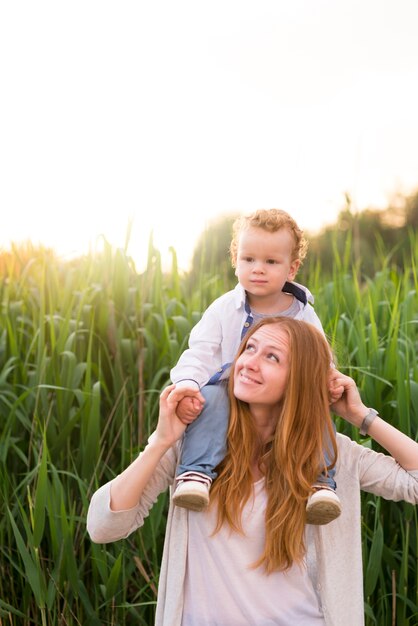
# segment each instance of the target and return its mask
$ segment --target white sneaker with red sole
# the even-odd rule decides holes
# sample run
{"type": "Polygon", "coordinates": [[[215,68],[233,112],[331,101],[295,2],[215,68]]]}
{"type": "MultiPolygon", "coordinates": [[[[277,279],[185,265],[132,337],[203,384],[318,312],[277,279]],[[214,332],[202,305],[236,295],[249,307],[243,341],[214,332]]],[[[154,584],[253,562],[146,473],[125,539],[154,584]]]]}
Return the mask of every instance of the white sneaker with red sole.
{"type": "Polygon", "coordinates": [[[209,501],[209,493],[212,480],[204,474],[196,472],[186,472],[176,477],[177,485],[172,500],[175,505],[180,507],[199,512],[207,508],[209,501]]]}
{"type": "Polygon", "coordinates": [[[342,508],[340,500],[336,493],[333,490],[324,488],[319,488],[310,495],[307,502],[306,511],[306,523],[316,525],[322,525],[327,524],[339,517],[341,513],[342,508]]]}

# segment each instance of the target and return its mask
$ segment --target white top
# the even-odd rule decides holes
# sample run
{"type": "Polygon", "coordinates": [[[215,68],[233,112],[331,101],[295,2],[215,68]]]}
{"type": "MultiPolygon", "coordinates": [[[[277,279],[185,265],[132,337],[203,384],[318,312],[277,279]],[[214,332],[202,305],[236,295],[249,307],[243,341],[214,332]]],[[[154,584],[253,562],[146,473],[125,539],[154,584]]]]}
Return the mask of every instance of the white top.
{"type": "MultiPolygon", "coordinates": [[[[212,375],[216,373],[223,364],[232,363],[237,353],[241,340],[241,332],[248,316],[245,310],[246,293],[243,287],[238,283],[234,290],[227,292],[214,301],[206,310],[201,319],[192,329],[189,340],[189,348],[184,351],[175,367],[171,370],[170,375],[172,382],[180,386],[190,385],[192,383],[200,388],[208,382],[212,375]]],[[[292,284],[304,291],[307,297],[306,305],[294,298],[296,308],[295,313],[292,317],[309,322],[324,332],[321,323],[312,306],[313,296],[306,287],[293,282],[292,284]]]]}
{"type": "MultiPolygon", "coordinates": [[[[338,454],[336,477],[338,492],[342,505],[342,514],[338,519],[324,526],[307,525],[307,548],[306,561],[308,574],[321,606],[326,626],[364,626],[362,553],[361,544],[361,510],[360,489],[396,501],[403,500],[418,505],[418,471],[405,471],[393,458],[360,445],[341,434],[337,434],[338,454]]],[[[159,494],[173,483],[181,446],[177,445],[171,448],[160,461],[137,506],[129,510],[115,512],[110,509],[110,481],[98,489],[92,497],[87,517],[87,529],[92,540],[97,543],[106,543],[125,538],[143,524],[159,494]]],[[[188,546],[188,511],[170,504],[159,583],[155,626],[181,626],[184,601],[184,585],[188,546]]]]}
{"type": "Polygon", "coordinates": [[[264,478],[254,484],[254,497],[247,502],[243,510],[242,521],[244,535],[233,531],[226,524],[213,536],[216,525],[216,509],[210,509],[203,513],[189,512],[187,561],[182,626],[247,626],[253,624],[259,626],[325,626],[317,597],[305,566],[294,566],[286,572],[275,572],[267,575],[261,567],[256,568],[250,567],[262,554],[265,536],[265,515],[267,496],[264,487],[264,478]]]}

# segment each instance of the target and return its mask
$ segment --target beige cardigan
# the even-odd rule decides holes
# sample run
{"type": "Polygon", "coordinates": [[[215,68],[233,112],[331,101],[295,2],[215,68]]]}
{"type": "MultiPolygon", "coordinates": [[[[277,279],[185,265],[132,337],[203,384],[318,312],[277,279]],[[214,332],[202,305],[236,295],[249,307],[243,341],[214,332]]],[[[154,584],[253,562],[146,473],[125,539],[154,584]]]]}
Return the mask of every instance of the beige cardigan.
{"type": "MultiPolygon", "coordinates": [[[[342,502],[342,514],[338,519],[325,526],[307,526],[307,567],[321,606],[327,626],[360,626],[364,625],[361,532],[360,489],[396,501],[404,500],[414,504],[418,503],[418,470],[409,472],[402,469],[392,457],[377,453],[356,443],[345,436],[337,434],[339,456],[336,471],[337,492],[342,502]]],[[[141,526],[160,493],[173,483],[179,450],[178,445],[168,451],[160,462],[138,505],[131,510],[115,512],[110,510],[110,482],[98,489],[92,497],[87,518],[87,528],[92,540],[97,543],[107,543],[124,538],[141,526]]],[[[155,626],[181,626],[183,601],[183,583],[186,569],[188,512],[182,508],[169,506],[165,542],[160,575],[155,626]]]]}

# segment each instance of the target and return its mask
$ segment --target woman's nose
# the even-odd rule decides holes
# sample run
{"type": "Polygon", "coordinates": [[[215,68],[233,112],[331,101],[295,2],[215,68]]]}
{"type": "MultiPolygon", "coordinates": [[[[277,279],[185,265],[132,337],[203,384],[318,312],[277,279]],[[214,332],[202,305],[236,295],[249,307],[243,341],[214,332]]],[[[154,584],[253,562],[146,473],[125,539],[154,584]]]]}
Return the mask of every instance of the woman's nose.
{"type": "Polygon", "coordinates": [[[258,367],[258,355],[255,353],[246,356],[245,366],[250,369],[257,369],[258,367]]]}

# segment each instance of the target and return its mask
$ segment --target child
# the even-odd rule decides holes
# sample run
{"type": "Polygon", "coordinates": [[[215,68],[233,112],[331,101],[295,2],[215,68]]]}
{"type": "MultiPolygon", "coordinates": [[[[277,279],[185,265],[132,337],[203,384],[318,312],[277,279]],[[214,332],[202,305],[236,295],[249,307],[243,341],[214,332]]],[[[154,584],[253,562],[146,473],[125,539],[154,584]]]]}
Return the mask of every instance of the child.
{"type": "MultiPolygon", "coordinates": [[[[193,510],[202,510],[209,504],[209,492],[212,481],[216,476],[215,468],[225,456],[229,408],[225,386],[222,381],[227,379],[229,367],[248,328],[262,318],[272,316],[286,316],[306,321],[323,331],[321,323],[310,303],[314,300],[308,289],[293,281],[306,254],[307,244],[302,232],[290,215],[279,209],[265,210],[261,209],[246,217],[238,218],[234,224],[230,252],[238,283],[234,290],[224,294],[210,305],[190,334],[189,346],[171,372],[171,380],[178,386],[196,389],[196,393],[181,400],[177,413],[187,423],[199,415],[187,428],[184,438],[181,461],[177,470],[176,487],[173,497],[174,504],[193,510]]],[[[325,524],[339,516],[341,511],[340,501],[335,492],[334,469],[327,469],[320,475],[307,504],[307,523],[325,524]]],[[[324,468],[327,464],[327,456],[324,452],[324,468]]]]}

